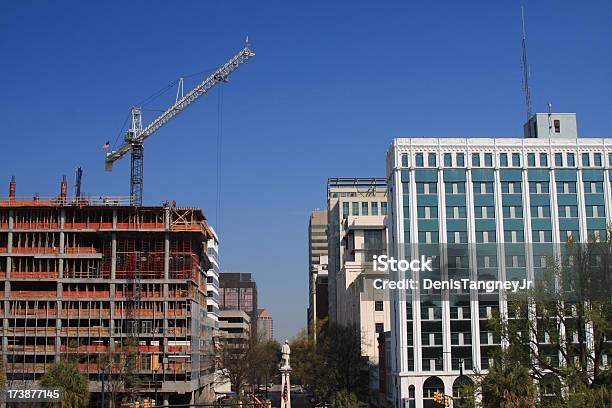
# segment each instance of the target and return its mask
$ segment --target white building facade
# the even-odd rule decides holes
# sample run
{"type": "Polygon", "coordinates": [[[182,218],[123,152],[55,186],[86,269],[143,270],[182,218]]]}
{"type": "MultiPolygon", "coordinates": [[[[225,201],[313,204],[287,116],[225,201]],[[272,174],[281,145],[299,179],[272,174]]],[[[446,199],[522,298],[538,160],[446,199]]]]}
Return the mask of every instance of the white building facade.
{"type": "Polygon", "coordinates": [[[219,319],[219,275],[220,271],[219,254],[219,239],[216,233],[211,226],[211,230],[213,233],[213,238],[208,240],[207,255],[213,267],[207,272],[207,280],[206,284],[207,296],[207,315],[214,323],[215,329],[218,329],[219,325],[218,323],[219,319]]]}
{"type": "Polygon", "coordinates": [[[370,368],[370,388],[373,392],[379,388],[378,351],[378,336],[390,329],[389,299],[386,292],[370,290],[374,279],[387,276],[389,274],[373,271],[373,257],[387,254],[387,191],[385,179],[371,178],[328,179],[328,268],[329,278],[328,283],[330,310],[330,320],[345,326],[354,326],[360,329],[362,356],[367,357],[370,368]]]}
{"type": "Polygon", "coordinates": [[[394,140],[386,157],[389,191],[389,254],[398,259],[412,259],[425,255],[435,258],[433,272],[393,273],[392,279],[412,278],[421,284],[415,289],[390,291],[391,307],[391,351],[389,355],[387,393],[393,407],[436,407],[432,397],[436,391],[449,395],[457,395],[460,371],[468,375],[475,370],[485,371],[492,362],[491,353],[501,345],[488,326],[488,319],[497,311],[503,313],[507,306],[503,289],[490,294],[477,290],[423,289],[423,279],[469,279],[474,281],[534,279],[546,269],[544,257],[561,249],[569,237],[579,241],[606,236],[606,227],[612,219],[612,191],[610,180],[612,165],[612,139],[577,138],[574,114],[536,114],[525,127],[525,138],[411,138],[394,140]]]}

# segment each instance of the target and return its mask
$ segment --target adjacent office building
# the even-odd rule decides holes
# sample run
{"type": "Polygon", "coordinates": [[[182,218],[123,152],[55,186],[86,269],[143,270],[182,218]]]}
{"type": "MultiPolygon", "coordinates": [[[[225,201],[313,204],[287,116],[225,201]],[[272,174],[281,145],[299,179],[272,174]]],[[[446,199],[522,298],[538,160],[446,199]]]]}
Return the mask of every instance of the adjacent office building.
{"type": "Polygon", "coordinates": [[[387,185],[385,179],[374,178],[328,179],[328,213],[329,289],[330,315],[333,321],[349,326],[354,325],[361,330],[362,352],[370,364],[370,386],[372,390],[378,389],[378,335],[389,330],[389,302],[385,291],[371,291],[373,279],[387,277],[387,273],[373,271],[373,257],[387,253],[387,185]]]}
{"type": "MultiPolygon", "coordinates": [[[[434,138],[394,139],[387,156],[390,212],[389,221],[390,252],[393,257],[408,259],[426,255],[434,259],[433,272],[414,272],[411,276],[394,273],[393,278],[412,278],[421,282],[426,278],[437,280],[470,278],[479,281],[533,279],[544,272],[549,251],[560,251],[569,238],[580,241],[606,236],[606,224],[611,221],[612,201],[610,178],[612,163],[612,139],[578,138],[575,114],[552,114],[535,114],[526,124],[524,138],[434,138]]],[[[487,322],[494,312],[507,310],[504,289],[492,293],[476,290],[427,290],[421,286],[415,290],[391,291],[391,352],[387,361],[390,379],[386,384],[393,407],[434,407],[433,394],[437,391],[456,396],[461,368],[468,375],[474,370],[486,370],[491,363],[492,352],[500,346],[500,339],[494,335],[487,322]]]]}
{"type": "Polygon", "coordinates": [[[252,328],[251,321],[249,314],[242,310],[221,310],[219,316],[219,329],[221,333],[221,343],[222,347],[244,347],[249,340],[252,328]]]}
{"type": "Polygon", "coordinates": [[[242,273],[224,272],[220,273],[219,306],[221,311],[226,310],[241,310],[249,315],[250,321],[253,325],[253,331],[256,331],[256,326],[258,306],[257,286],[250,273],[242,273]]]}
{"type": "Polygon", "coordinates": [[[309,279],[309,305],[307,313],[307,322],[308,332],[311,336],[316,325],[314,319],[321,320],[328,318],[328,250],[327,235],[326,231],[327,227],[327,211],[313,211],[310,217],[308,231],[309,235],[308,239],[309,279]]]}

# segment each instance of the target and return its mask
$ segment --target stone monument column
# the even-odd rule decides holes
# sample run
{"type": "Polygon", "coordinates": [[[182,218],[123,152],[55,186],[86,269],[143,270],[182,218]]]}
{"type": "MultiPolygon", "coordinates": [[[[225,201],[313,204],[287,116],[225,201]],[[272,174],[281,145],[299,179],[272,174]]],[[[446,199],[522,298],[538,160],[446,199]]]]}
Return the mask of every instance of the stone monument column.
{"type": "Polygon", "coordinates": [[[279,368],[281,375],[281,387],[280,394],[281,408],[291,408],[291,391],[290,374],[291,370],[290,363],[290,348],[287,339],[281,349],[282,356],[279,368]]]}

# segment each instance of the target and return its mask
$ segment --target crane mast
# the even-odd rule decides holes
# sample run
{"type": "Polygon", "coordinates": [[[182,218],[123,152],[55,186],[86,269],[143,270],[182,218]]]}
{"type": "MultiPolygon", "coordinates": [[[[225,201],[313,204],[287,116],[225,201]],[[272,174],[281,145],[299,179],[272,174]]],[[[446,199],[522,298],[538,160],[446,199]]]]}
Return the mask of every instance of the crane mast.
{"type": "Polygon", "coordinates": [[[255,55],[249,48],[248,39],[245,47],[238,53],[222,65],[190,91],[162,113],[143,129],[142,120],[142,111],[140,107],[132,107],[131,112],[132,120],[130,129],[126,132],[124,143],[116,150],[106,153],[105,164],[105,169],[110,172],[114,163],[130,152],[131,156],[130,198],[132,206],[142,206],[143,186],[144,141],[190,105],[221,82],[227,82],[230,75],[255,55]]]}

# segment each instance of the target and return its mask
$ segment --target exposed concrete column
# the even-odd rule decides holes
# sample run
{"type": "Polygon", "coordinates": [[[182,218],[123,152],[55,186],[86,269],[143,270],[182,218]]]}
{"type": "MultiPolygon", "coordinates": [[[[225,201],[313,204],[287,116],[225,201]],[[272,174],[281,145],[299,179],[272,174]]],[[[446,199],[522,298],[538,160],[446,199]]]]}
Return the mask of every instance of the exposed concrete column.
{"type": "MultiPolygon", "coordinates": [[[[55,333],[55,354],[54,359],[57,364],[60,360],[61,350],[61,331],[62,323],[61,319],[62,311],[62,304],[61,300],[63,296],[62,280],[64,277],[64,258],[60,255],[58,261],[58,276],[59,278],[57,284],[56,316],[55,333]]],[[[65,232],[64,232],[66,216],[64,207],[59,212],[59,226],[60,230],[59,235],[60,242],[59,243],[59,251],[61,255],[65,253],[65,232]]]]}
{"type": "MultiPolygon", "coordinates": [[[[170,209],[168,208],[164,208],[164,226],[165,230],[164,239],[164,279],[167,280],[169,279],[170,254],[170,242],[169,244],[170,236],[170,220],[171,222],[170,209]]],[[[164,296],[167,297],[167,293],[165,293],[164,296]]]]}
{"type": "MultiPolygon", "coordinates": [[[[5,285],[4,289],[6,297],[8,300],[11,289],[10,279],[11,275],[12,265],[12,257],[8,256],[6,266],[6,278],[5,285]]],[[[9,228],[7,240],[7,252],[10,254],[12,251],[12,245],[13,239],[12,230],[14,226],[14,210],[9,209],[9,228]]],[[[4,355],[7,355],[8,347],[8,336],[2,335],[2,348],[3,352],[0,358],[4,358],[4,355]]],[[[8,332],[9,324],[8,317],[3,318],[3,334],[8,332]]],[[[10,309],[9,301],[7,300],[3,302],[4,304],[5,316],[7,316],[10,309]]]]}
{"type": "Polygon", "coordinates": [[[169,279],[170,257],[170,241],[169,232],[164,233],[164,280],[168,280],[169,279]]]}
{"type": "MultiPolygon", "coordinates": [[[[65,213],[65,209],[62,208],[60,211],[60,240],[59,247],[60,245],[60,254],[65,253],[65,233],[64,231],[66,214],[65,213]]],[[[64,262],[63,258],[60,256],[58,263],[59,263],[58,267],[59,277],[61,279],[63,278],[64,262]]]]}
{"type": "MultiPolygon", "coordinates": [[[[8,335],[6,335],[9,327],[8,312],[10,310],[9,305],[9,301],[7,300],[2,302],[5,311],[4,315],[7,316],[2,319],[2,342],[0,346],[2,351],[2,355],[0,355],[0,359],[4,359],[4,356],[7,355],[8,349],[8,335]]],[[[6,367],[6,365],[3,366],[6,367]]]]}
{"type": "MultiPolygon", "coordinates": [[[[110,319],[109,327],[111,340],[115,332],[114,315],[116,286],[115,282],[116,270],[116,265],[117,235],[114,231],[111,235],[111,279],[110,290],[111,290],[109,307],[110,319]]],[[[113,229],[116,225],[116,208],[113,211],[113,229]]],[[[113,341],[109,341],[109,347],[114,351],[114,346],[113,341]]]]}
{"type": "MultiPolygon", "coordinates": [[[[12,231],[14,227],[14,210],[10,209],[9,212],[9,228],[7,240],[7,252],[10,254],[12,251],[13,237],[13,233],[12,231]]],[[[7,284],[9,284],[8,280],[11,278],[12,262],[12,257],[7,257],[6,272],[7,284]]]]}
{"type": "Polygon", "coordinates": [[[112,232],[111,237],[111,279],[113,282],[116,278],[116,260],[117,254],[116,256],[117,250],[117,234],[112,232]]]}
{"type": "MultiPolygon", "coordinates": [[[[164,282],[162,286],[163,295],[163,306],[164,310],[163,329],[164,333],[167,333],[168,327],[168,306],[169,288],[168,281],[169,277],[170,261],[170,209],[166,207],[164,210],[164,227],[166,231],[164,234],[164,282]]],[[[164,335],[162,347],[163,355],[164,357],[167,353],[168,347],[168,338],[164,335]]],[[[167,395],[163,398],[166,402],[167,395]]]]}

